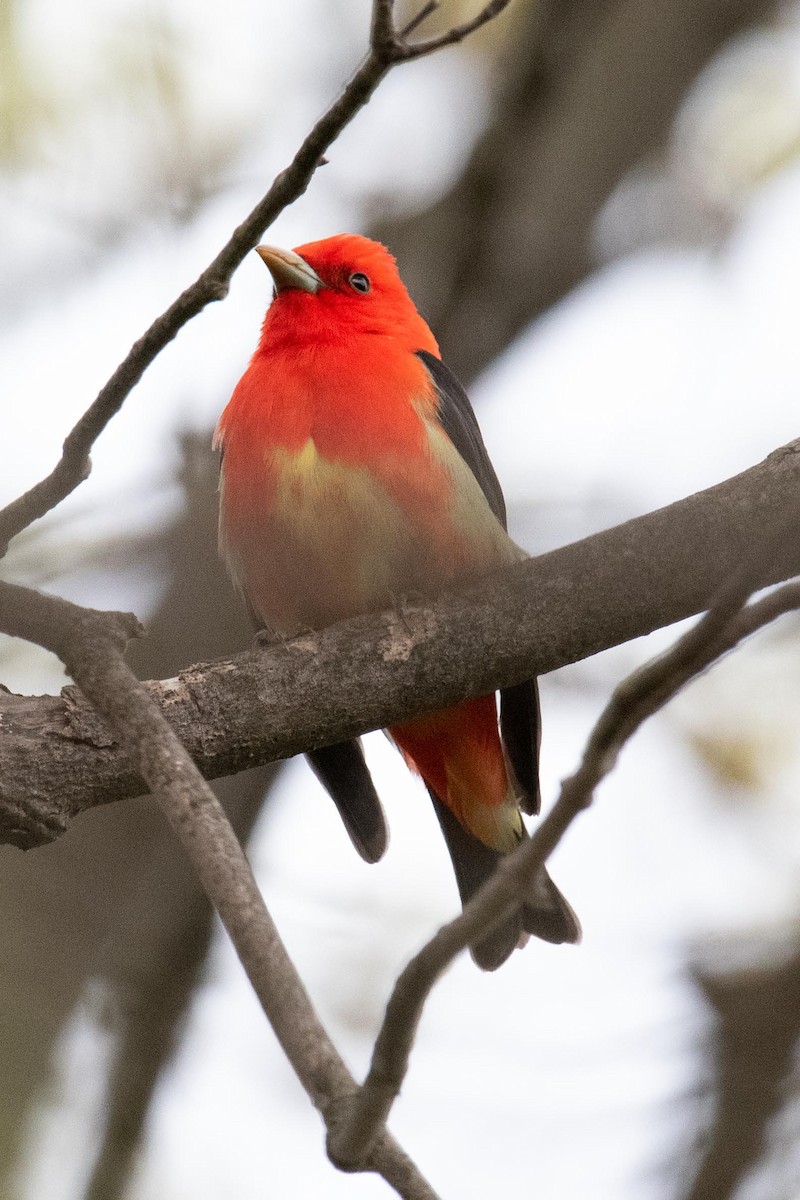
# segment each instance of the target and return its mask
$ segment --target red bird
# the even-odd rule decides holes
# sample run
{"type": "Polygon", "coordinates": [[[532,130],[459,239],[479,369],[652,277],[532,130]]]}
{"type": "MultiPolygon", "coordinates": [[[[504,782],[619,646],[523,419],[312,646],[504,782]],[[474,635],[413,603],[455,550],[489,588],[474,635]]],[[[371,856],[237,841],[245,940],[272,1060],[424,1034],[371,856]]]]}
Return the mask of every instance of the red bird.
{"type": "MultiPolygon", "coordinates": [[[[221,449],[220,551],[260,625],[286,636],[394,605],[400,596],[416,593],[432,597],[456,581],[476,578],[525,556],[507,535],[504,500],[466,393],[441,360],[435,338],[410,299],[391,254],[380,244],[357,235],[339,235],[287,251],[261,245],[257,251],[272,273],[275,290],[256,351],[219,422],[214,444],[221,449]]],[[[539,708],[535,681],[501,691],[499,727],[494,695],[477,698],[389,729],[390,736],[428,787],[451,857],[463,903],[526,834],[520,811],[538,811],[539,708]]],[[[357,740],[309,753],[310,762],[336,804],[354,844],[368,862],[381,858],[387,839],[384,817],[357,740]]],[[[581,933],[575,914],[543,869],[518,913],[470,950],[482,969],[498,967],[528,932],[552,942],[577,941],[581,933]]]]}

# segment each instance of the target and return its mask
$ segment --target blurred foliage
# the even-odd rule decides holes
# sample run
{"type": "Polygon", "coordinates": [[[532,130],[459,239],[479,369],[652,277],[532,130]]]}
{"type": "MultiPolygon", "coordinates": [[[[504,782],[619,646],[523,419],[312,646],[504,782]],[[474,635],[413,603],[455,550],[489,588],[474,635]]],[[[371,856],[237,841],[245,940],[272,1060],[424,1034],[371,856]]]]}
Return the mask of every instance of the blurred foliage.
{"type": "Polygon", "coordinates": [[[800,22],[797,8],[790,8],[771,25],[741,36],[723,50],[701,74],[678,109],[670,139],[657,151],[619,182],[600,220],[594,242],[602,258],[613,258],[654,243],[719,245],[731,232],[754,193],[764,184],[796,164],[800,155],[800,75],[795,67],[800,49],[800,22]]]}
{"type": "Polygon", "coordinates": [[[695,1177],[685,1200],[723,1200],[734,1195],[759,1195],[790,1200],[797,1195],[798,1133],[796,1118],[771,1138],[770,1124],[781,1109],[796,1105],[798,1090],[795,1062],[800,1025],[800,954],[795,939],[774,946],[767,936],[758,950],[753,939],[711,943],[693,965],[694,980],[716,1016],[716,1041],[712,1072],[718,1095],[714,1123],[702,1148],[695,1177]],[[763,1157],[761,1169],[751,1174],[763,1157]]]}
{"type": "Polygon", "coordinates": [[[104,250],[132,237],[148,220],[187,221],[223,186],[260,118],[256,107],[242,103],[213,106],[204,91],[202,55],[169,5],[140,7],[132,4],[96,9],[93,24],[78,6],[73,13],[85,23],[69,45],[77,60],[72,71],[58,37],[58,24],[69,20],[63,10],[53,21],[45,6],[0,0],[0,166],[0,216],[7,235],[0,244],[0,267],[8,284],[3,297],[13,294],[13,313],[59,282],[71,285],[84,270],[99,263],[104,250]]]}
{"type": "Polygon", "coordinates": [[[800,746],[796,732],[800,723],[800,695],[797,684],[800,661],[800,636],[797,618],[791,614],[721,661],[685,689],[672,713],[689,744],[722,787],[722,794],[734,803],[746,796],[749,801],[760,798],[764,804],[780,811],[781,798],[791,793],[800,770],[800,746]]]}
{"type": "Polygon", "coordinates": [[[721,732],[690,731],[688,735],[690,743],[723,785],[731,788],[744,789],[756,794],[763,790],[769,779],[776,754],[786,750],[786,744],[775,731],[770,731],[767,737],[745,736],[727,736],[721,732]]]}
{"type": "Polygon", "coordinates": [[[0,161],[7,167],[22,165],[30,153],[31,139],[43,121],[52,115],[40,92],[20,42],[18,16],[19,0],[0,0],[0,161]]]}

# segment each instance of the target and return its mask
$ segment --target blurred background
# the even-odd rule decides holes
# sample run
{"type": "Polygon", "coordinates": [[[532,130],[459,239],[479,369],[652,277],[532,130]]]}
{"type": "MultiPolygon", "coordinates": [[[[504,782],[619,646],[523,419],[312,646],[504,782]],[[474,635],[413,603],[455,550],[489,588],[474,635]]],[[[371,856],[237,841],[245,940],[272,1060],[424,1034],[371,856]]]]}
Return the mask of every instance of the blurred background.
{"type": "MultiPolygon", "coordinates": [[[[796,435],[800,362],[800,5],[759,0],[513,0],[509,11],[462,47],[396,70],[335,146],[306,194],[267,235],[286,247],[348,229],[386,240],[450,364],[469,386],[508,501],[512,534],[534,554],[681,497],[744,469],[796,435]]],[[[444,1199],[787,1200],[800,1196],[800,1104],[796,1053],[800,1011],[800,623],[789,617],[699,680],[642,732],[552,862],[553,874],[582,917],[585,939],[578,949],[532,944],[491,977],[460,960],[432,995],[392,1128],[444,1199]]],[[[212,256],[284,164],[365,50],[368,0],[200,3],[188,0],[0,0],[0,389],[4,425],[2,503],[50,470],[64,436],[134,340],[212,256]]],[[[337,1174],[324,1157],[321,1125],[284,1061],[239,968],[152,802],[145,798],[87,813],[58,844],[27,854],[0,847],[0,1195],[16,1200],[205,1200],[212,1197],[388,1197],[383,1181],[337,1174]]],[[[249,625],[216,560],[213,425],[254,347],[271,283],[255,254],[237,272],[228,300],[205,311],[164,351],[95,448],[91,480],[13,545],[7,574],[94,606],[135,609],[150,633],[130,654],[142,676],[157,677],[248,645],[249,625]]],[[[332,807],[301,759],[219,785],[278,923],[322,1017],[357,1075],[363,1073],[390,984],[411,953],[458,907],[455,887],[428,799],[381,735],[369,737],[368,751],[393,835],[385,861],[369,868],[356,857],[332,807]]],[[[616,681],[677,634],[671,629],[544,678],[543,796],[549,804],[616,681]]],[[[18,692],[58,691],[66,677],[47,653],[1,639],[0,680],[18,692]]],[[[446,0],[426,32],[471,15],[468,0],[446,0]]]]}

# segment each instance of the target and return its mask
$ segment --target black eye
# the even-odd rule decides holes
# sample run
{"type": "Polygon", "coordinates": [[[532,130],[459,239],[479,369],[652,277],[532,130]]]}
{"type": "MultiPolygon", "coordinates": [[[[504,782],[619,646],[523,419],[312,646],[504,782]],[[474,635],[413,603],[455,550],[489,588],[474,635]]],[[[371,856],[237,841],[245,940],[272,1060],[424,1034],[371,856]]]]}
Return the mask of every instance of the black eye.
{"type": "Polygon", "coordinates": [[[369,293],[371,286],[369,278],[364,273],[358,272],[351,274],[348,281],[352,288],[358,292],[364,294],[369,293]]]}

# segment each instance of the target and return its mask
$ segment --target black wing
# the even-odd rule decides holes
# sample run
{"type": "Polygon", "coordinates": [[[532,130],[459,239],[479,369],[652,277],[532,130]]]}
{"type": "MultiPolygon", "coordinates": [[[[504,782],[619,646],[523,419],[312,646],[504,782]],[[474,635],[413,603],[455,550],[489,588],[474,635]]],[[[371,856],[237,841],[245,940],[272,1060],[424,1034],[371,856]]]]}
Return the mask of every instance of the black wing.
{"type": "MultiPolygon", "coordinates": [[[[438,417],[442,427],[477,480],[492,510],[505,530],[507,526],[506,509],[501,487],[490,460],[468,395],[458,380],[443,362],[427,351],[417,351],[418,356],[425,366],[433,382],[438,402],[438,417]]],[[[501,691],[501,731],[515,776],[524,794],[523,807],[527,813],[539,812],[538,764],[540,735],[540,715],[538,693],[535,679],[501,691]]]]}
{"type": "Polygon", "coordinates": [[[505,530],[507,526],[506,509],[502,490],[490,460],[468,395],[458,380],[442,361],[426,351],[418,351],[417,355],[421,359],[433,381],[438,401],[438,418],[444,430],[477,480],[492,510],[505,530]]]}
{"type": "MultiPolygon", "coordinates": [[[[388,833],[384,813],[363,754],[360,739],[352,740],[308,752],[306,756],[314,772],[336,806],[346,830],[355,848],[364,860],[370,863],[377,862],[384,854],[388,841],[388,833]]],[[[276,636],[263,628],[263,623],[247,602],[253,623],[259,631],[258,637],[268,644],[276,636]]]]}
{"type": "Polygon", "coordinates": [[[334,802],[354,846],[365,861],[373,863],[381,858],[386,848],[388,837],[384,814],[358,740],[352,740],[309,752],[306,756],[315,773],[334,802]]]}

